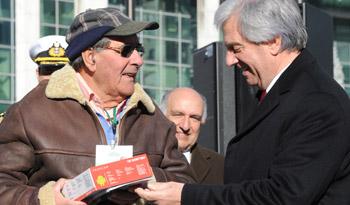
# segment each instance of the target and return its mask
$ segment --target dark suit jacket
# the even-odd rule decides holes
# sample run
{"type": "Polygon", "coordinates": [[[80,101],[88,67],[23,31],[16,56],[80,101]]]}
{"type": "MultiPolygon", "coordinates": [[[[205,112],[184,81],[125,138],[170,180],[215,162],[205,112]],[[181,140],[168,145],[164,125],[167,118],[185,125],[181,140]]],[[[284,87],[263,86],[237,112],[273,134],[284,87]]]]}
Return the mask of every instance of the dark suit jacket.
{"type": "Polygon", "coordinates": [[[305,49],[293,62],[281,76],[258,107],[254,114],[237,135],[228,144],[225,161],[225,185],[219,186],[209,186],[186,184],[182,192],[182,203],[191,205],[200,204],[264,205],[312,205],[316,204],[339,205],[350,205],[350,107],[349,98],[340,86],[318,66],[314,59],[305,49]]]}
{"type": "Polygon", "coordinates": [[[224,172],[224,157],[216,152],[213,151],[197,144],[193,147],[191,154],[192,152],[192,157],[190,165],[190,167],[194,170],[196,182],[202,184],[223,184],[224,172]]]}

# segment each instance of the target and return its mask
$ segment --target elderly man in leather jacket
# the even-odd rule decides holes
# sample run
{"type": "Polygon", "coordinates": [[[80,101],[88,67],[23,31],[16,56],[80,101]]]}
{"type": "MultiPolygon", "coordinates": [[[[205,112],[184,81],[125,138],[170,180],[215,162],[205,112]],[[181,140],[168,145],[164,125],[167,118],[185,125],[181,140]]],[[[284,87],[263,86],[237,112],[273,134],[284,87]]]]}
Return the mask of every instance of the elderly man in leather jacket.
{"type": "MultiPolygon", "coordinates": [[[[167,119],[135,80],[138,71],[143,63],[142,56],[143,47],[138,41],[136,34],[143,30],[158,29],[158,23],[138,22],[132,21],[118,10],[110,8],[103,9],[87,10],[76,17],[69,30],[66,39],[69,45],[66,51],[70,64],[52,74],[50,80],[44,80],[20,101],[9,108],[0,126],[0,204],[23,205],[63,204],[80,205],[85,203],[67,199],[60,193],[66,180],[74,177],[94,165],[96,145],[133,145],[133,155],[146,153],[157,181],[164,181],[193,182],[192,173],[185,158],[177,149],[177,144],[175,136],[175,126],[167,119]]],[[[130,204],[141,201],[135,193],[124,190],[117,190],[104,197],[97,204],[130,204]]]]}

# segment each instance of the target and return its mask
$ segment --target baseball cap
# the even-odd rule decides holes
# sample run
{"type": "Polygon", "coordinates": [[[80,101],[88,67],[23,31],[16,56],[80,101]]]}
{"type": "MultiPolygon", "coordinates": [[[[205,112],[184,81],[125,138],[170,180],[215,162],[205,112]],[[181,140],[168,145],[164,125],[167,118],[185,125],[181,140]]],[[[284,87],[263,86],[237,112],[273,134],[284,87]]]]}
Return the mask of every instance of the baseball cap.
{"type": "Polygon", "coordinates": [[[69,45],[66,54],[71,61],[77,58],[81,53],[83,51],[92,46],[103,37],[114,36],[122,37],[120,36],[128,36],[136,34],[144,30],[154,30],[159,28],[158,23],[154,22],[148,22],[134,21],[129,18],[118,9],[114,8],[100,8],[98,9],[89,9],[77,15],[73,21],[68,31],[66,36],[66,40],[69,45]]]}
{"type": "Polygon", "coordinates": [[[48,75],[57,70],[61,68],[70,61],[65,55],[65,50],[68,45],[65,40],[65,36],[55,35],[49,35],[38,39],[37,41],[32,44],[29,50],[29,54],[31,58],[34,62],[38,64],[39,68],[39,74],[48,75]]]}

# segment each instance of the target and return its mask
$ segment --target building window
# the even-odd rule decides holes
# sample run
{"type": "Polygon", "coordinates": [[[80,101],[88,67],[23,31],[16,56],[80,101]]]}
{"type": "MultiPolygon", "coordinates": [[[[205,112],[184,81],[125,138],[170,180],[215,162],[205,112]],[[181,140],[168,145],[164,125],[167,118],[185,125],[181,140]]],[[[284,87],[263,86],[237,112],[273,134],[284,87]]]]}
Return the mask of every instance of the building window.
{"type": "Polygon", "coordinates": [[[350,0],[321,0],[323,1],[317,0],[307,0],[307,2],[323,10],[331,16],[333,17],[334,33],[334,40],[336,47],[337,51],[337,55],[341,64],[344,79],[343,82],[338,82],[343,85],[345,89],[350,97],[350,11],[350,0]]]}
{"type": "Polygon", "coordinates": [[[66,33],[74,17],[74,0],[41,0],[40,7],[40,12],[41,32],[40,30],[41,36],[52,35],[66,35],[66,33]]]}
{"type": "MultiPolygon", "coordinates": [[[[193,50],[196,46],[196,0],[185,1],[175,0],[171,1],[161,0],[135,0],[133,7],[133,15],[135,20],[140,21],[157,21],[160,25],[160,29],[153,31],[144,31],[139,34],[139,39],[144,45],[145,49],[144,60],[144,64],[139,73],[137,79],[142,84],[146,91],[156,102],[160,101],[163,94],[172,88],[186,86],[192,86],[192,54],[193,50]]],[[[128,0],[109,0],[109,6],[118,8],[127,13],[128,4],[128,0]]]]}
{"type": "Polygon", "coordinates": [[[109,7],[117,8],[123,12],[125,14],[127,14],[128,2],[128,0],[110,0],[108,1],[109,7]]]}
{"type": "Polygon", "coordinates": [[[337,41],[336,46],[337,44],[337,49],[339,60],[342,66],[343,76],[344,74],[344,80],[343,85],[345,89],[349,96],[350,96],[350,41],[348,42],[341,41],[337,41]]]}
{"type": "Polygon", "coordinates": [[[15,14],[14,1],[10,0],[0,0],[0,112],[4,112],[11,104],[15,102],[15,92],[14,88],[15,82],[15,39],[14,40],[15,32],[15,14]]]}
{"type": "MultiPolygon", "coordinates": [[[[349,14],[349,19],[345,19],[335,18],[334,21],[334,28],[335,38],[338,56],[341,64],[344,77],[344,80],[343,85],[345,89],[349,96],[350,96],[350,16],[349,14]]],[[[350,6],[349,9],[350,11],[350,6]]]]}

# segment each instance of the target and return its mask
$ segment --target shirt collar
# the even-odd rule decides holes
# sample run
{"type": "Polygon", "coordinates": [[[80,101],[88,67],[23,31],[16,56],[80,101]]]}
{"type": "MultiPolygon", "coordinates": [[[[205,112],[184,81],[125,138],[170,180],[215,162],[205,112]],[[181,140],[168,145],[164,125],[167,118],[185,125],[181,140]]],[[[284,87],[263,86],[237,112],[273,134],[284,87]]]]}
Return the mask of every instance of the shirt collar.
{"type": "Polygon", "coordinates": [[[190,151],[185,151],[187,152],[183,152],[183,154],[187,160],[189,164],[190,162],[191,164],[191,155],[192,155],[190,151]]]}
{"type": "Polygon", "coordinates": [[[266,90],[266,93],[268,93],[279,78],[283,73],[290,65],[291,63],[289,64],[285,67],[276,75],[268,86],[266,90]]]}
{"type": "Polygon", "coordinates": [[[81,90],[84,96],[93,110],[97,113],[101,114],[105,119],[108,119],[108,117],[104,111],[104,110],[101,105],[101,101],[97,94],[93,92],[93,91],[88,85],[82,76],[78,73],[77,74],[77,79],[81,90]]]}
{"type": "Polygon", "coordinates": [[[99,97],[93,91],[88,85],[82,76],[78,73],[77,72],[77,77],[79,85],[82,91],[85,98],[90,102],[90,101],[94,101],[96,103],[101,104],[101,101],[99,97]]]}
{"type": "MultiPolygon", "coordinates": [[[[103,116],[105,119],[110,120],[108,116],[113,116],[113,108],[108,109],[104,109],[101,105],[102,104],[100,99],[97,94],[93,92],[93,91],[88,85],[82,76],[78,73],[77,72],[77,77],[79,85],[85,98],[87,99],[89,104],[93,110],[103,116]]],[[[128,98],[119,103],[117,107],[118,108],[116,108],[118,112],[117,111],[118,118],[121,118],[123,115],[127,106],[127,103],[129,98],[128,98]]]]}

